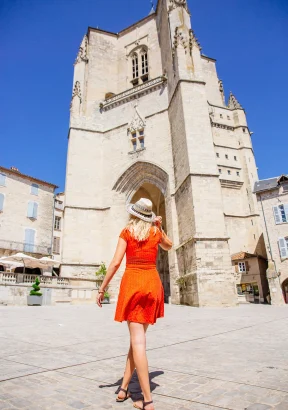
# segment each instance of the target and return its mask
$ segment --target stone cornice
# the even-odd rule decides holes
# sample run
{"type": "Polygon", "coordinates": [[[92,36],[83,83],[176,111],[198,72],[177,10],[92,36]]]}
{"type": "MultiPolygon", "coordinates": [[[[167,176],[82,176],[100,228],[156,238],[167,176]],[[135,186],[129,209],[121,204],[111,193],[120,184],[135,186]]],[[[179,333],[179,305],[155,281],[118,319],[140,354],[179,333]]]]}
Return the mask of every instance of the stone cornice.
{"type": "Polygon", "coordinates": [[[227,164],[222,163],[218,163],[216,164],[220,167],[228,168],[240,170],[242,169],[241,166],[234,166],[227,164]]]}
{"type": "Polygon", "coordinates": [[[224,124],[216,123],[212,121],[211,122],[212,127],[216,127],[217,128],[229,130],[234,131],[235,129],[235,127],[229,126],[224,124]]]}
{"type": "Polygon", "coordinates": [[[64,208],[64,212],[67,209],[86,210],[85,211],[89,210],[90,211],[105,211],[110,209],[112,207],[83,207],[69,206],[65,206],[64,208]]]}
{"type": "Polygon", "coordinates": [[[225,188],[236,189],[241,189],[242,185],[243,187],[244,182],[229,180],[227,180],[219,178],[221,186],[225,188]]]}
{"type": "Polygon", "coordinates": [[[205,59],[206,60],[216,62],[217,60],[213,58],[207,56],[203,54],[201,54],[201,58],[205,59]]]}
{"type": "MultiPolygon", "coordinates": [[[[87,267],[97,267],[101,266],[101,263],[92,264],[72,263],[61,263],[61,266],[70,266],[87,267]]],[[[70,280],[72,280],[71,279],[75,281],[80,279],[79,277],[65,277],[70,280]]],[[[88,278],[81,278],[82,281],[83,280],[90,281],[92,280],[88,278]]],[[[91,281],[94,281],[93,282],[98,280],[96,279],[95,279],[91,281]]],[[[62,278],[62,276],[59,277],[62,278]]]]}
{"type": "Polygon", "coordinates": [[[195,242],[193,243],[204,241],[216,241],[229,242],[227,241],[231,238],[227,236],[223,237],[201,237],[196,235],[187,239],[187,240],[176,246],[175,247],[174,249],[177,250],[184,246],[190,242],[195,242]]]}
{"type": "Polygon", "coordinates": [[[163,75],[147,82],[134,87],[129,89],[110,98],[100,103],[100,109],[104,111],[120,105],[138,97],[143,94],[153,91],[158,88],[166,84],[167,78],[163,75]]]}
{"type": "Polygon", "coordinates": [[[221,106],[213,104],[208,101],[207,101],[209,105],[216,108],[225,109],[229,111],[240,110],[244,111],[245,112],[244,108],[230,108],[225,106],[221,106]]]}
{"type": "Polygon", "coordinates": [[[227,148],[232,149],[237,151],[240,150],[244,149],[248,149],[252,150],[253,155],[254,155],[253,148],[251,147],[236,147],[238,148],[228,146],[226,145],[222,145],[214,143],[214,147],[227,148]]]}
{"type": "Polygon", "coordinates": [[[237,218],[245,218],[258,217],[261,215],[259,214],[240,215],[232,215],[224,213],[225,218],[226,217],[237,218]]]}

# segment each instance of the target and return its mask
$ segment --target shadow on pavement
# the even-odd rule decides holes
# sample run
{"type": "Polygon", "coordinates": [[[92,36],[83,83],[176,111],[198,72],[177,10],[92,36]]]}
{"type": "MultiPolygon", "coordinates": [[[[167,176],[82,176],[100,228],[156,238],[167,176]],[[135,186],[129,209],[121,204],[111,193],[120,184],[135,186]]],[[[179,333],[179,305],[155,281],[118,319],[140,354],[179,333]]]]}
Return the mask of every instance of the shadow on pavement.
{"type": "MultiPolygon", "coordinates": [[[[137,376],[137,372],[135,370],[134,372],[131,381],[129,385],[129,392],[131,393],[131,397],[132,401],[144,400],[143,399],[142,393],[139,381],[137,376]]],[[[154,371],[149,373],[150,387],[152,392],[160,385],[154,382],[153,383],[153,379],[158,376],[162,375],[165,373],[162,371],[154,371]]],[[[123,378],[119,379],[119,380],[112,384],[103,385],[99,385],[99,388],[104,388],[109,387],[118,386],[117,391],[116,389],[115,394],[118,394],[122,383],[123,378]]]]}

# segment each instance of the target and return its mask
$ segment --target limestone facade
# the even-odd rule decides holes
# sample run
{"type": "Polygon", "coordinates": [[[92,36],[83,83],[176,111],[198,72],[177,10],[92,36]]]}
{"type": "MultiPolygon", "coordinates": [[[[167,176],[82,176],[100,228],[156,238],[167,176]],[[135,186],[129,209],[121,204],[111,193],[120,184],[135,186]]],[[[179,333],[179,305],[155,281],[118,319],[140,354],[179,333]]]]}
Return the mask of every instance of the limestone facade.
{"type": "Polygon", "coordinates": [[[262,222],[265,243],[266,245],[268,258],[270,262],[268,277],[272,302],[276,299],[275,303],[280,304],[284,301],[288,304],[288,175],[282,175],[282,176],[256,182],[254,190],[257,195],[258,204],[262,222]]]}
{"type": "Polygon", "coordinates": [[[62,239],[62,235],[64,223],[64,208],[65,194],[63,193],[58,193],[55,195],[54,204],[54,214],[53,237],[53,246],[52,244],[53,259],[54,259],[60,262],[61,260],[62,239]]]}
{"type": "Polygon", "coordinates": [[[55,185],[21,173],[15,168],[8,169],[4,167],[0,167],[0,256],[8,256],[17,252],[23,252],[33,254],[37,257],[51,255],[52,249],[53,214],[55,185]]]}
{"type": "MultiPolygon", "coordinates": [[[[108,264],[112,256],[120,233],[128,219],[126,204],[142,195],[152,199],[155,211],[164,217],[164,226],[174,243],[173,249],[167,254],[160,254],[158,269],[164,285],[166,300],[197,306],[229,306],[237,304],[235,271],[230,256],[241,251],[265,256],[265,248],[261,243],[261,228],[256,196],[253,192],[253,186],[258,177],[250,134],[244,110],[232,93],[226,105],[223,83],[217,76],[215,59],[205,56],[192,28],[188,5],[185,0],[159,0],[156,11],[145,18],[117,34],[90,27],[81,44],[75,63],[72,95],[65,196],[65,220],[63,238],[61,275],[73,277],[92,277],[102,260],[108,264]],[[179,278],[186,286],[179,286],[179,278]]],[[[120,279],[124,268],[124,263],[111,285],[110,292],[116,298],[120,279]]]]}

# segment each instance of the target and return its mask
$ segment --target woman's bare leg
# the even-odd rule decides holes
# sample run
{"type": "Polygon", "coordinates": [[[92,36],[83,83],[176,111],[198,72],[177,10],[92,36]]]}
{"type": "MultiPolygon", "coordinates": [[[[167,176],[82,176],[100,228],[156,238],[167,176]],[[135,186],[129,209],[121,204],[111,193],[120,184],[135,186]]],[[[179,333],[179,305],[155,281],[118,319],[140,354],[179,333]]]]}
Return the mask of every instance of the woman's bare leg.
{"type": "MultiPolygon", "coordinates": [[[[135,365],[132,352],[132,347],[130,342],[130,346],[129,351],[127,357],[126,365],[122,382],[121,387],[122,388],[126,390],[128,389],[129,384],[131,380],[135,369],[135,365]]],[[[118,395],[119,398],[121,399],[125,397],[125,393],[121,391],[120,391],[118,395]]],[[[145,325],[145,333],[146,331],[149,325],[145,325]]],[[[128,325],[129,327],[129,322],[128,325]]]]}
{"type": "MultiPolygon", "coordinates": [[[[126,365],[122,382],[121,387],[122,388],[126,390],[127,390],[135,369],[134,359],[133,358],[132,349],[131,344],[129,350],[127,357],[126,365]]],[[[125,397],[125,393],[121,391],[120,391],[118,395],[119,398],[121,399],[125,397]]]]}
{"type": "MultiPolygon", "coordinates": [[[[148,324],[144,324],[129,322],[128,324],[130,332],[130,337],[134,362],[142,392],[144,397],[144,401],[147,402],[152,400],[150,387],[149,376],[148,363],[146,353],[146,331],[148,327],[148,324]]],[[[151,404],[146,406],[145,410],[153,410],[154,408],[153,404],[151,404]]],[[[142,406],[142,402],[135,402],[139,407],[142,406]]]]}

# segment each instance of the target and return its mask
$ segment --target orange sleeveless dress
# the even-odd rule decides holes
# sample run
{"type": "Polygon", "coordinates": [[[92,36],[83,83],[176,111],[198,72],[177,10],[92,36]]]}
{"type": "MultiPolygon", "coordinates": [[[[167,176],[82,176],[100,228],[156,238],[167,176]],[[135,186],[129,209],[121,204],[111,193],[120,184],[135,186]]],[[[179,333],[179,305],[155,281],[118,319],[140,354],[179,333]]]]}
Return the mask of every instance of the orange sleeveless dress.
{"type": "Polygon", "coordinates": [[[125,228],[119,236],[127,242],[126,257],[126,269],[122,278],[114,320],[119,322],[126,321],[141,323],[154,324],[158,318],[164,317],[164,292],[161,280],[158,272],[156,268],[156,262],[158,250],[158,245],[161,241],[162,235],[158,229],[151,228],[148,239],[140,243],[132,237],[129,231],[125,228]]]}

